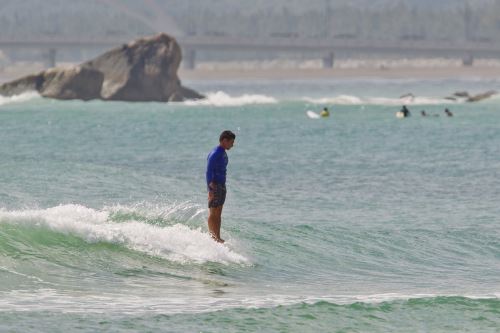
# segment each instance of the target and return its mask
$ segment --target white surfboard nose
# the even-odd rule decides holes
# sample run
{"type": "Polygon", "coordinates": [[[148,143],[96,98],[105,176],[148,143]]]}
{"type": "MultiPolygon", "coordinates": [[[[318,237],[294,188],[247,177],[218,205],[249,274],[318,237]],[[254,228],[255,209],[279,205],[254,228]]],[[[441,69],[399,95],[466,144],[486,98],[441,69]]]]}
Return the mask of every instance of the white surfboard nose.
{"type": "Polygon", "coordinates": [[[311,110],[307,110],[306,113],[309,118],[314,119],[319,119],[320,117],[320,115],[315,112],[311,110]]]}

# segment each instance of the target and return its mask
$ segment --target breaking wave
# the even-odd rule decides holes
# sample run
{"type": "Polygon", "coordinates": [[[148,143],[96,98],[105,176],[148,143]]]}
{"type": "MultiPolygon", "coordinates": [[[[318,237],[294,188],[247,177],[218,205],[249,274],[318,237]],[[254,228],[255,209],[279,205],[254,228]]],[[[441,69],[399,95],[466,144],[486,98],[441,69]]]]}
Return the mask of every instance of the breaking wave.
{"type": "MultiPolygon", "coordinates": [[[[32,229],[40,228],[42,232],[47,230],[65,235],[78,237],[88,243],[106,242],[123,246],[129,249],[181,263],[193,263],[216,262],[226,264],[234,263],[241,264],[248,263],[248,259],[228,247],[213,241],[208,233],[202,231],[201,227],[191,227],[171,218],[175,215],[179,219],[185,219],[187,215],[195,216],[200,213],[200,209],[191,205],[176,205],[153,211],[145,215],[138,209],[131,207],[111,207],[97,210],[80,205],[70,204],[44,209],[9,211],[0,209],[0,227],[4,224],[32,229]]],[[[32,242],[36,243],[38,238],[33,237],[32,242]]],[[[146,209],[145,205],[142,210],[146,209]]]]}
{"type": "Polygon", "coordinates": [[[0,106],[8,104],[15,103],[24,102],[41,96],[36,92],[32,91],[31,92],[27,92],[17,95],[10,96],[8,97],[0,95],[0,106]]]}
{"type": "Polygon", "coordinates": [[[376,105],[399,106],[403,104],[410,105],[437,105],[458,103],[460,102],[444,98],[422,97],[415,97],[411,96],[400,98],[371,97],[361,97],[349,95],[340,95],[335,97],[315,98],[304,97],[303,100],[309,103],[316,104],[353,105],[376,105]]]}
{"type": "Polygon", "coordinates": [[[184,102],[185,105],[189,105],[191,106],[195,105],[208,106],[240,106],[252,104],[273,104],[278,103],[278,100],[273,97],[268,96],[264,95],[254,94],[246,94],[239,96],[233,97],[222,91],[207,94],[205,99],[199,100],[193,100],[184,102]]]}

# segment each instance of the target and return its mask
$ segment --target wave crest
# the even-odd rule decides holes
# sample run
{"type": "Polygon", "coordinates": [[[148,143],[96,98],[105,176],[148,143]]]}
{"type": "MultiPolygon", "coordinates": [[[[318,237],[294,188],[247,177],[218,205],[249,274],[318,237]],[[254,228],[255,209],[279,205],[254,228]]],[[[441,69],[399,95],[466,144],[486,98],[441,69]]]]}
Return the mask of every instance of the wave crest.
{"type": "Polygon", "coordinates": [[[273,97],[264,95],[254,94],[245,94],[237,97],[233,97],[222,91],[218,91],[216,92],[207,94],[205,99],[197,100],[185,101],[183,104],[193,106],[199,105],[204,106],[239,106],[253,104],[274,104],[279,102],[273,97]]]}
{"type": "Polygon", "coordinates": [[[217,262],[225,264],[233,263],[244,264],[248,263],[248,259],[224,245],[214,242],[207,233],[202,232],[201,228],[191,228],[180,223],[163,227],[145,223],[132,214],[126,219],[118,222],[113,220],[113,216],[117,211],[116,207],[100,210],[96,210],[80,205],[70,204],[72,205],[62,205],[46,209],[13,211],[0,210],[0,223],[5,223],[30,227],[42,227],[60,233],[76,236],[90,243],[105,242],[122,245],[128,248],[181,263],[193,262],[197,263],[212,262],[217,262]]]}
{"type": "Polygon", "coordinates": [[[304,97],[303,100],[310,103],[325,105],[323,104],[346,105],[376,105],[399,106],[403,104],[410,105],[436,105],[457,103],[458,102],[442,98],[422,97],[412,97],[412,96],[401,98],[370,97],[365,98],[351,95],[340,95],[335,97],[315,98],[304,97]]]}
{"type": "Polygon", "coordinates": [[[29,91],[31,92],[26,92],[21,94],[5,97],[7,96],[4,96],[0,95],[0,106],[13,103],[17,103],[27,101],[41,96],[38,93],[34,91],[29,91]]]}

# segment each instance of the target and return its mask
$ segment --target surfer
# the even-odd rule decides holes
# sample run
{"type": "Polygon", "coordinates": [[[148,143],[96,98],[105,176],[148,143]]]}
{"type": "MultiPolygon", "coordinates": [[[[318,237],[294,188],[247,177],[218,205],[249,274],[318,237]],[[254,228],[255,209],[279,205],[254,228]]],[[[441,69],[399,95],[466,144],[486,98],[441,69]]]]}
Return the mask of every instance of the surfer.
{"type": "Polygon", "coordinates": [[[411,115],[410,112],[406,106],[407,105],[403,105],[403,106],[400,111],[396,112],[396,117],[399,118],[405,118],[410,116],[411,115]]]}
{"type": "Polygon", "coordinates": [[[427,114],[425,110],[422,110],[421,113],[422,116],[425,117],[427,116],[427,114]]]}
{"type": "Polygon", "coordinates": [[[220,243],[224,243],[224,240],[220,237],[221,219],[222,211],[226,196],[226,174],[228,161],[228,157],[225,151],[232,148],[234,144],[235,136],[233,132],[227,130],[222,132],[219,138],[219,145],[210,152],[207,158],[206,178],[208,193],[208,205],[209,209],[208,224],[209,233],[214,240],[220,243]]]}
{"type": "Polygon", "coordinates": [[[410,112],[406,106],[407,105],[403,105],[402,110],[401,108],[401,112],[402,112],[404,117],[408,117],[410,116],[410,112]]]}
{"type": "Polygon", "coordinates": [[[446,107],[444,111],[445,113],[448,117],[452,117],[453,115],[453,113],[447,108],[446,107]]]}
{"type": "Polygon", "coordinates": [[[329,117],[330,114],[329,111],[327,107],[324,107],[320,114],[321,117],[329,117]]]}

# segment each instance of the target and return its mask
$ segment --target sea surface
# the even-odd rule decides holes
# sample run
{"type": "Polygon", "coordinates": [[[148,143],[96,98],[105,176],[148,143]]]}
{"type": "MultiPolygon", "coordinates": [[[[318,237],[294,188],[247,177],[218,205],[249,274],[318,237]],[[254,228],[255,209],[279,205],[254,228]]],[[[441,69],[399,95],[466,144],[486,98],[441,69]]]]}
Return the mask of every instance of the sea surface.
{"type": "Polygon", "coordinates": [[[475,79],[425,80],[334,79],[314,81],[193,81],[184,83],[208,95],[205,101],[178,103],[149,103],[54,101],[30,93],[0,100],[0,332],[500,332],[500,96],[476,103],[444,98],[463,89],[473,94],[500,88],[500,81],[475,79]],[[207,233],[205,168],[207,153],[217,145],[221,130],[232,129],[237,136],[234,148],[228,151],[228,197],[223,211],[222,234],[226,244],[214,243],[207,233]],[[318,113],[326,105],[332,113],[328,119],[309,119],[305,112],[310,110],[318,113]],[[394,115],[406,103],[413,116],[400,120],[394,115]],[[443,109],[448,107],[455,116],[446,118],[443,109]],[[422,109],[431,116],[419,116],[422,109]]]}

